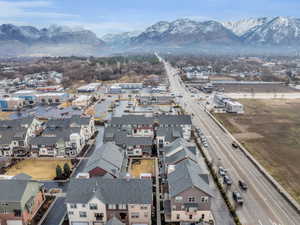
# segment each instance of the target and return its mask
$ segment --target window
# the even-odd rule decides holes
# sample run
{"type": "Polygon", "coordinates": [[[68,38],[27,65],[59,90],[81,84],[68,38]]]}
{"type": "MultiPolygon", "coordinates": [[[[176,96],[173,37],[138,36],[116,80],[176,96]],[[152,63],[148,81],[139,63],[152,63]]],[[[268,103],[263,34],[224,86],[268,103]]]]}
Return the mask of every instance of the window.
{"type": "Polygon", "coordinates": [[[74,212],[73,211],[69,211],[68,214],[70,215],[74,215],[74,212]]]}
{"type": "Polygon", "coordinates": [[[126,210],[127,206],[126,208],[126,204],[119,204],[118,207],[120,209],[126,210]]]}
{"type": "Polygon", "coordinates": [[[180,214],[176,214],[176,219],[179,220],[180,218],[180,214]]]}
{"type": "Polygon", "coordinates": [[[81,218],[86,218],[87,217],[87,213],[82,211],[81,212],[80,210],[79,215],[81,218]]]}
{"type": "Polygon", "coordinates": [[[76,204],[70,204],[70,208],[74,208],[73,209],[77,208],[76,204]]]}
{"type": "Polygon", "coordinates": [[[176,210],[176,205],[172,205],[172,210],[176,210]]]}
{"type": "Polygon", "coordinates": [[[84,204],[82,204],[82,207],[85,208],[87,206],[84,204]]]}
{"type": "Polygon", "coordinates": [[[189,219],[193,219],[193,215],[189,215],[189,219]]]}
{"type": "Polygon", "coordinates": [[[146,218],[148,217],[148,213],[145,212],[144,215],[145,219],[146,218]]]}
{"type": "Polygon", "coordinates": [[[14,210],[14,216],[16,217],[20,217],[21,215],[21,210],[14,210]]]}
{"type": "Polygon", "coordinates": [[[204,220],[205,218],[205,214],[202,214],[201,219],[204,220]]]}
{"type": "Polygon", "coordinates": [[[141,208],[140,206],[141,210],[147,210],[149,208],[146,206],[141,206],[141,208]]]}
{"type": "Polygon", "coordinates": [[[195,197],[189,197],[188,200],[190,202],[195,202],[195,197]]]}
{"type": "Polygon", "coordinates": [[[139,213],[135,212],[131,214],[131,218],[139,218],[139,213]]]}
{"type": "Polygon", "coordinates": [[[96,213],[94,214],[96,219],[97,220],[98,220],[102,221],[104,216],[103,213],[96,213]]]}
{"type": "Polygon", "coordinates": [[[182,196],[176,196],[175,199],[177,201],[182,201],[183,197],[182,199],[182,196]]]}
{"type": "Polygon", "coordinates": [[[93,210],[97,210],[98,209],[97,204],[93,203],[90,203],[89,206],[90,209],[93,210]]]}
{"type": "Polygon", "coordinates": [[[208,197],[206,196],[202,196],[201,198],[201,202],[207,203],[208,201],[208,197]]]}
{"type": "Polygon", "coordinates": [[[116,205],[114,204],[109,204],[108,207],[108,209],[116,209],[116,205]]]}

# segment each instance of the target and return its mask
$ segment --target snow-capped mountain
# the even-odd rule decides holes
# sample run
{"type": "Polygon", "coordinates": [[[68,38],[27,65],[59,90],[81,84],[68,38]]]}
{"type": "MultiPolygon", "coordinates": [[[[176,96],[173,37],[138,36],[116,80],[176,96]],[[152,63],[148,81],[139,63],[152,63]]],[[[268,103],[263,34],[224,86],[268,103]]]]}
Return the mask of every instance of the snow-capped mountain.
{"type": "Polygon", "coordinates": [[[120,45],[128,45],[131,39],[132,38],[137,37],[140,33],[141,35],[141,31],[135,31],[131,32],[127,32],[112,34],[107,34],[101,37],[102,40],[109,45],[113,46],[115,45],[119,46],[120,45]]]}
{"type": "Polygon", "coordinates": [[[284,17],[276,17],[268,22],[259,26],[257,26],[251,29],[240,37],[247,43],[259,44],[276,45],[300,45],[300,19],[296,18],[284,17]]]}
{"type": "Polygon", "coordinates": [[[232,31],[239,36],[243,35],[251,29],[255,28],[255,27],[263,25],[267,23],[273,19],[272,17],[262,17],[258,18],[254,18],[244,19],[238,21],[234,21],[222,22],[223,25],[227,28],[232,31]]]}
{"type": "Polygon", "coordinates": [[[48,28],[38,29],[34,27],[30,26],[17,26],[9,24],[0,25],[0,40],[5,41],[18,41],[22,43],[28,44],[47,43],[54,44],[67,43],[78,44],[101,45],[105,43],[97,37],[94,33],[88,30],[74,30],[70,28],[53,25],[48,28]]]}
{"type": "Polygon", "coordinates": [[[178,45],[176,46],[188,45],[204,43],[215,44],[220,44],[239,43],[240,41],[238,36],[228,29],[224,27],[221,23],[215,21],[211,21],[199,22],[188,19],[180,19],[170,22],[162,21],[155,24],[146,29],[143,33],[136,37],[131,39],[131,44],[136,45],[178,45]]]}

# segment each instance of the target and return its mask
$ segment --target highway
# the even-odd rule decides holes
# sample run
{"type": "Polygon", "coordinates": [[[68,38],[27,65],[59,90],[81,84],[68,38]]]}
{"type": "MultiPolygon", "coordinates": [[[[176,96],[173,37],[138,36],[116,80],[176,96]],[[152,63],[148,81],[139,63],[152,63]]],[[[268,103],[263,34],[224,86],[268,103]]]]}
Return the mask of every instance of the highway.
{"type": "Polygon", "coordinates": [[[229,176],[233,179],[233,184],[228,189],[228,196],[232,201],[232,191],[239,191],[242,195],[245,201],[243,206],[237,207],[237,213],[243,225],[300,225],[300,215],[289,203],[261,173],[249,159],[240,151],[232,149],[232,138],[219,127],[205,111],[205,105],[202,103],[198,104],[195,98],[192,98],[188,90],[186,90],[180,78],[177,74],[177,70],[168,63],[158,56],[158,57],[164,64],[169,79],[170,87],[170,92],[177,95],[182,95],[180,102],[185,111],[194,115],[193,118],[193,124],[197,127],[201,128],[208,140],[210,157],[212,157],[215,167],[221,166],[227,169],[229,176]],[[248,184],[249,188],[247,192],[242,192],[238,185],[238,180],[243,180],[248,184]]]}

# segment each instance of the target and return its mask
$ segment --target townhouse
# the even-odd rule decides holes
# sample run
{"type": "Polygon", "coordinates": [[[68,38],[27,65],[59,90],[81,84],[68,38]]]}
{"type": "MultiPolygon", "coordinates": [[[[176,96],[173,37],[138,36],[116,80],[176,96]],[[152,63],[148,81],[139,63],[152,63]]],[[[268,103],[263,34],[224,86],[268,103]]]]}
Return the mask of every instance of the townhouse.
{"type": "Polygon", "coordinates": [[[152,181],[147,179],[131,179],[127,178],[121,179],[111,179],[95,177],[88,179],[71,179],[68,189],[65,203],[66,203],[69,220],[69,225],[94,225],[111,224],[111,220],[118,220],[122,223],[129,225],[144,224],[151,225],[151,217],[153,197],[152,196],[152,181]]]}
{"type": "Polygon", "coordinates": [[[184,139],[189,140],[191,137],[192,123],[191,116],[189,115],[158,115],[155,120],[155,121],[158,125],[158,127],[165,128],[181,128],[182,130],[182,134],[184,139]]]}
{"type": "Polygon", "coordinates": [[[157,148],[163,148],[164,146],[169,144],[174,141],[178,138],[182,138],[183,136],[183,131],[181,127],[170,127],[172,128],[159,127],[156,131],[156,142],[157,148]]]}
{"type": "Polygon", "coordinates": [[[93,153],[89,158],[84,168],[82,173],[79,173],[77,177],[82,178],[88,178],[98,176],[108,178],[118,178],[125,175],[127,167],[127,159],[125,150],[117,146],[111,142],[108,142],[95,149],[93,153]]]}
{"type": "Polygon", "coordinates": [[[127,131],[129,135],[134,136],[153,136],[154,134],[154,121],[152,117],[148,117],[141,115],[124,115],[121,117],[112,117],[111,122],[105,125],[108,127],[112,127],[127,131]]]}
{"type": "Polygon", "coordinates": [[[31,224],[32,219],[36,213],[43,203],[45,198],[43,189],[41,183],[35,181],[31,181],[26,179],[19,179],[17,177],[13,179],[8,179],[0,180],[0,224],[5,225],[27,225],[31,224]]]}
{"type": "Polygon", "coordinates": [[[127,150],[127,156],[148,156],[152,155],[153,146],[155,143],[159,149],[170,143],[178,138],[182,138],[189,140],[191,136],[191,132],[192,124],[190,116],[182,115],[161,115],[154,117],[149,117],[142,115],[124,115],[121,117],[113,117],[111,121],[106,124],[104,135],[104,142],[113,142],[117,145],[127,150]]]}
{"type": "Polygon", "coordinates": [[[29,150],[29,144],[30,140],[36,133],[41,128],[42,122],[32,117],[27,117],[18,119],[10,120],[0,120],[0,156],[23,156],[28,154],[29,150]]]}
{"type": "Polygon", "coordinates": [[[78,115],[74,115],[70,118],[52,119],[48,120],[45,124],[42,132],[38,135],[32,138],[30,142],[31,154],[37,156],[50,156],[54,157],[59,156],[75,156],[80,153],[83,148],[87,143],[88,140],[92,137],[95,132],[95,127],[93,117],[82,117],[78,115]]]}
{"type": "Polygon", "coordinates": [[[191,160],[187,159],[176,164],[173,170],[169,171],[168,176],[168,183],[167,187],[166,200],[164,200],[166,221],[175,222],[196,222],[203,221],[210,222],[214,220],[211,210],[211,202],[213,197],[213,193],[209,185],[208,173],[203,171],[197,163],[191,160]]]}

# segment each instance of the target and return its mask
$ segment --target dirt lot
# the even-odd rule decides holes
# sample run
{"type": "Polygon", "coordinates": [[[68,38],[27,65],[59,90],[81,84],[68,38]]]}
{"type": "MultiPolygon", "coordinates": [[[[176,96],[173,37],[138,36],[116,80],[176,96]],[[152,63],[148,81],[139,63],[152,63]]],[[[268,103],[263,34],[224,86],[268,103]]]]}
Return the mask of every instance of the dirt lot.
{"type": "Polygon", "coordinates": [[[285,85],[283,84],[263,84],[255,85],[247,84],[249,85],[243,84],[226,84],[220,85],[222,84],[216,84],[215,86],[216,90],[222,90],[226,93],[241,93],[239,92],[248,93],[292,93],[299,92],[299,90],[293,88],[285,85]]]}
{"type": "Polygon", "coordinates": [[[70,160],[53,160],[33,159],[27,159],[19,162],[7,171],[6,175],[10,175],[12,176],[16,175],[20,173],[25,173],[29,175],[34,179],[39,180],[52,180],[56,175],[56,166],[59,164],[63,168],[64,163],[69,163],[69,164],[71,168],[71,165],[70,160]]]}
{"type": "Polygon", "coordinates": [[[140,174],[143,173],[151,173],[153,177],[155,174],[155,161],[152,159],[142,159],[140,160],[133,160],[130,173],[132,177],[136,178],[140,178],[140,174]]]}
{"type": "Polygon", "coordinates": [[[241,100],[240,102],[245,105],[245,115],[223,114],[217,114],[217,116],[222,122],[260,162],[273,176],[278,181],[293,195],[298,202],[300,202],[300,117],[300,100],[241,100]]]}

